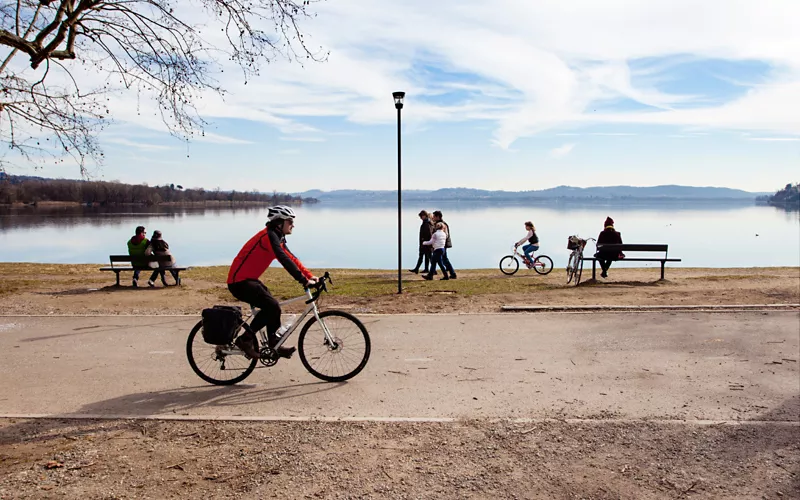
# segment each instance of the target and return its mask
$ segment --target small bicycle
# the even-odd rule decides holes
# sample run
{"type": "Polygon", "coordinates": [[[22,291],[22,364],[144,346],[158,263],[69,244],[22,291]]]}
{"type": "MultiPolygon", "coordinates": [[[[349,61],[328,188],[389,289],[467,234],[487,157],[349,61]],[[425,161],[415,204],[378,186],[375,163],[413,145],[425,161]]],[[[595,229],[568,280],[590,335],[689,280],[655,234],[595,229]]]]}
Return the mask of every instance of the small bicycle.
{"type": "MultiPolygon", "coordinates": [[[[302,364],[312,375],[325,381],[338,382],[347,380],[358,374],[365,366],[370,356],[371,342],[365,326],[354,316],[344,311],[328,310],[320,313],[317,304],[322,293],[327,291],[326,283],[333,283],[327,271],[312,289],[305,289],[305,294],[279,303],[283,306],[303,299],[308,306],[295,318],[273,348],[268,347],[266,329],[260,329],[260,359],[251,359],[232,342],[225,345],[206,344],[203,334],[203,321],[198,322],[189,334],[186,348],[189,364],[197,375],[207,382],[218,385],[233,385],[247,378],[253,371],[258,361],[267,366],[274,366],[280,359],[276,352],[309,314],[314,315],[303,326],[298,338],[297,348],[302,364]]],[[[250,328],[246,320],[258,313],[257,308],[251,306],[251,315],[238,325],[234,338],[250,328]]]]}
{"type": "Polygon", "coordinates": [[[583,264],[583,252],[589,240],[596,241],[595,238],[583,239],[575,235],[568,237],[567,249],[571,250],[571,252],[566,269],[567,275],[567,284],[574,281],[575,287],[579,284],[582,272],[583,264]]]}
{"type": "Polygon", "coordinates": [[[521,260],[526,265],[528,269],[534,269],[535,272],[541,275],[545,275],[551,272],[553,267],[553,262],[550,257],[542,254],[534,257],[532,262],[522,253],[520,253],[518,247],[514,247],[511,254],[502,258],[499,266],[502,273],[506,275],[514,275],[519,269],[521,260]]]}

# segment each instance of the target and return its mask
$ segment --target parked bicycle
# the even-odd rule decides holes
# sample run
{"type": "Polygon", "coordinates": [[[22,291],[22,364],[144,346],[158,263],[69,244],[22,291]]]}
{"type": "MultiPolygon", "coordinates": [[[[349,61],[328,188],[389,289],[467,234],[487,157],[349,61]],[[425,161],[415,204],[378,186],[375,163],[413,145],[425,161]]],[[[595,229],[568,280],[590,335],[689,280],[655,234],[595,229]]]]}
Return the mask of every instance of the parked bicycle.
{"type": "Polygon", "coordinates": [[[518,271],[520,266],[520,260],[528,269],[532,269],[541,275],[545,275],[552,271],[553,266],[553,262],[551,258],[543,254],[534,257],[532,261],[526,257],[523,253],[520,253],[518,248],[514,247],[511,254],[502,258],[500,262],[500,269],[503,274],[512,275],[518,271]]]}
{"type": "MultiPolygon", "coordinates": [[[[260,336],[260,355],[258,359],[248,357],[234,343],[235,338],[250,328],[246,320],[258,312],[257,308],[251,306],[251,316],[243,319],[240,311],[230,330],[226,331],[223,343],[218,343],[218,333],[204,332],[204,320],[197,323],[189,335],[186,348],[189,364],[197,375],[207,382],[218,385],[230,385],[238,383],[251,375],[258,361],[267,366],[274,366],[278,361],[277,348],[282,346],[308,315],[312,315],[302,328],[298,338],[297,348],[301,362],[312,375],[325,381],[338,382],[348,380],[363,370],[370,356],[371,346],[370,338],[364,325],[355,316],[343,311],[335,310],[319,311],[318,302],[322,293],[327,291],[327,283],[333,283],[327,271],[312,288],[305,289],[305,294],[279,303],[281,307],[303,299],[308,306],[286,328],[277,344],[269,348],[265,328],[258,332],[260,336]]],[[[222,309],[233,309],[228,306],[222,309]]]]}
{"type": "Polygon", "coordinates": [[[582,272],[583,264],[583,252],[589,240],[596,241],[595,238],[583,239],[576,235],[568,237],[567,249],[571,250],[571,252],[566,269],[567,275],[567,284],[574,281],[575,286],[579,284],[582,272]]]}

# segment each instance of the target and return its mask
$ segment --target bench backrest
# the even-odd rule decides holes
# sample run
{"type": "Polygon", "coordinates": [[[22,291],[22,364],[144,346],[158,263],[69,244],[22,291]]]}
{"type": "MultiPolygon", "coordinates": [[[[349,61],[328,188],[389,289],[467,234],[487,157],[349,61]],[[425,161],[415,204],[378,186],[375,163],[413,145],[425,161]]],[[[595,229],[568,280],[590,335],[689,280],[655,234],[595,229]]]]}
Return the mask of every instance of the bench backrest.
{"type": "MultiPolygon", "coordinates": [[[[137,256],[136,259],[137,261],[146,262],[169,262],[172,260],[172,256],[168,255],[151,255],[149,256],[137,256]]],[[[132,257],[129,255],[110,255],[109,258],[112,267],[114,267],[114,263],[128,263],[132,262],[132,257]]]]}
{"type": "Polygon", "coordinates": [[[606,244],[604,245],[599,245],[597,249],[602,249],[603,251],[620,252],[664,252],[666,256],[668,249],[668,244],[606,244]]]}

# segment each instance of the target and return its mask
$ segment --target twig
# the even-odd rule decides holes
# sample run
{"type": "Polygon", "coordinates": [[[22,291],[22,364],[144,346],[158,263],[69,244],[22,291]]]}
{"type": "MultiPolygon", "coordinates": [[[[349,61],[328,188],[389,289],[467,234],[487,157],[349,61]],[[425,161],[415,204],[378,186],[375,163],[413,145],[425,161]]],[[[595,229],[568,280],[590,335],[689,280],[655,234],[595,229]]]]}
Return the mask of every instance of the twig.
{"type": "Polygon", "coordinates": [[[394,480],[385,469],[386,468],[381,467],[381,470],[384,474],[388,478],[392,481],[394,481],[394,480]]]}
{"type": "Polygon", "coordinates": [[[522,434],[527,434],[537,429],[535,428],[537,427],[532,427],[534,428],[528,428],[530,429],[523,430],[518,433],[522,434]]]}
{"type": "Polygon", "coordinates": [[[167,466],[166,469],[177,469],[183,471],[185,471],[185,469],[181,466],[186,463],[186,461],[182,461],[184,462],[177,463],[173,465],[167,466]]]}
{"type": "Polygon", "coordinates": [[[76,470],[93,466],[94,464],[95,466],[95,462],[90,462],[90,463],[83,465],[79,465],[70,467],[65,470],[69,470],[68,471],[76,470]]]}
{"type": "Polygon", "coordinates": [[[684,491],[683,491],[682,495],[684,495],[688,493],[692,490],[694,489],[694,487],[699,483],[696,481],[694,482],[693,482],[689,488],[684,491]]]}
{"type": "Polygon", "coordinates": [[[571,363],[575,366],[576,366],[576,363],[571,359],[570,358],[571,363]]]}

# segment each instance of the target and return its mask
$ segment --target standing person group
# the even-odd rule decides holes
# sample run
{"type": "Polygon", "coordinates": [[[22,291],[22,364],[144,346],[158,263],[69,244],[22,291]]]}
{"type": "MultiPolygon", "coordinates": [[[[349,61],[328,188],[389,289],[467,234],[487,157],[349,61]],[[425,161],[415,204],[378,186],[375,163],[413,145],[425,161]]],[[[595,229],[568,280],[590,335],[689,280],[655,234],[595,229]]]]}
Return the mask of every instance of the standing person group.
{"type": "MultiPolygon", "coordinates": [[[[430,235],[428,239],[423,241],[423,237],[426,223],[424,218],[420,231],[420,261],[418,261],[417,270],[423,256],[423,252],[431,252],[431,258],[430,269],[428,273],[423,275],[424,280],[432,280],[436,272],[437,263],[442,270],[443,275],[442,280],[457,279],[457,275],[449,259],[447,251],[452,245],[449,226],[443,219],[442,212],[437,210],[432,213],[432,221],[434,232],[430,235]],[[423,248],[430,248],[433,250],[423,250],[423,248]]],[[[419,216],[422,218],[422,214],[428,212],[422,211],[419,216]]]]}

